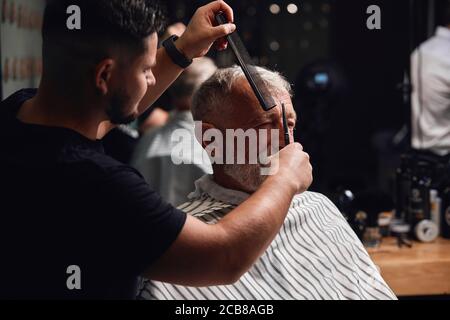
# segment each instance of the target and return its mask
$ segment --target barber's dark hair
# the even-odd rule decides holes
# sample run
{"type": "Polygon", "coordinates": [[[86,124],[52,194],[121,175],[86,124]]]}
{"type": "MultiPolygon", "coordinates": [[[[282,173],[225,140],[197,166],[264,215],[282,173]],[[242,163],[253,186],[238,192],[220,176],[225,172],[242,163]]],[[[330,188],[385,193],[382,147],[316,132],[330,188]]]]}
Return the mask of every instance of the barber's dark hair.
{"type": "Polygon", "coordinates": [[[47,0],[42,31],[43,45],[44,76],[48,76],[58,81],[74,77],[74,81],[78,82],[85,73],[87,67],[111,56],[112,52],[130,53],[130,57],[141,54],[146,49],[144,39],[156,32],[160,32],[164,26],[164,15],[161,6],[157,0],[47,0]],[[81,13],[81,30],[69,30],[67,26],[67,19],[71,16],[67,12],[68,7],[73,5],[79,6],[81,13]]]}

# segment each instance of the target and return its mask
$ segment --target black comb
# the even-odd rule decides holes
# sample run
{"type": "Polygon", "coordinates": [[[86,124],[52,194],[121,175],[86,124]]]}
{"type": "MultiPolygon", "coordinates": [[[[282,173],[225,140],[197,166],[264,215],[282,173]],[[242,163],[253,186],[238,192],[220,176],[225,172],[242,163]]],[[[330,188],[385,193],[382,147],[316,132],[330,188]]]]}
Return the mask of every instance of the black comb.
{"type": "MultiPolygon", "coordinates": [[[[248,52],[238,34],[235,32],[227,36],[227,40],[231,47],[237,59],[239,64],[243,71],[250,85],[262,108],[266,111],[273,109],[276,105],[276,104],[272,96],[265,83],[259,74],[248,52]]],[[[222,11],[216,16],[216,20],[219,25],[227,24],[228,20],[222,11]]]]}
{"type": "Polygon", "coordinates": [[[287,121],[287,117],[285,108],[285,104],[283,103],[281,104],[282,108],[282,112],[283,124],[284,134],[285,144],[287,145],[291,143],[290,138],[289,129],[287,121]]]}

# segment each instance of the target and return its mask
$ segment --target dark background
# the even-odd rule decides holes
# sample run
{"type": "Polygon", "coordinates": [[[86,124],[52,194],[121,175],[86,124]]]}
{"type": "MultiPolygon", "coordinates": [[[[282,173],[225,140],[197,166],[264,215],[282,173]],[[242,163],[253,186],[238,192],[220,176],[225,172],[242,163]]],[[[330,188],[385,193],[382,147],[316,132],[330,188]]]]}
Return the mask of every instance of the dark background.
{"type": "MultiPolygon", "coordinates": [[[[392,142],[396,134],[403,128],[408,128],[410,120],[409,103],[403,99],[401,84],[409,69],[410,53],[422,42],[433,34],[436,26],[435,17],[442,1],[422,0],[311,0],[307,1],[289,0],[238,0],[228,2],[234,9],[239,33],[252,56],[258,64],[280,71],[295,85],[295,104],[300,120],[297,127],[296,138],[311,155],[315,171],[315,181],[312,189],[329,194],[339,189],[350,189],[355,192],[375,187],[392,194],[393,170],[397,166],[399,153],[408,147],[408,137],[392,142]],[[331,84],[326,92],[311,92],[302,88],[315,71],[329,73],[331,84]],[[378,5],[381,9],[382,30],[367,30],[366,21],[369,16],[366,11],[370,5],[378,5]],[[288,12],[287,6],[292,3],[297,5],[299,11],[293,15],[288,12]],[[278,5],[281,10],[277,15],[268,10],[272,4],[278,5]]],[[[187,23],[197,7],[210,1],[192,1],[166,0],[168,17],[171,23],[181,21],[187,23]]],[[[221,66],[233,64],[232,55],[228,53],[212,54],[221,66]]]]}

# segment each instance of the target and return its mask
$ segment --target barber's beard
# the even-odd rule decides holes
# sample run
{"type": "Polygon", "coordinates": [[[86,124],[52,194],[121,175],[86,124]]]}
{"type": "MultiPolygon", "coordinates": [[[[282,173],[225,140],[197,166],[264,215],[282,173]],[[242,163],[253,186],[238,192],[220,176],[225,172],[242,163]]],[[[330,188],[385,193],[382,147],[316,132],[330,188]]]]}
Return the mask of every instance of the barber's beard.
{"type": "Polygon", "coordinates": [[[129,124],[136,120],[138,116],[134,113],[130,114],[125,113],[126,107],[131,99],[129,97],[124,91],[119,91],[113,95],[109,103],[109,105],[106,111],[108,117],[111,123],[115,125],[124,125],[129,124]]]}
{"type": "Polygon", "coordinates": [[[261,175],[261,166],[258,164],[247,164],[243,165],[233,164],[224,164],[223,167],[224,173],[231,178],[237,183],[241,186],[242,190],[248,193],[253,193],[257,191],[265,180],[266,180],[267,176],[261,175]]]}

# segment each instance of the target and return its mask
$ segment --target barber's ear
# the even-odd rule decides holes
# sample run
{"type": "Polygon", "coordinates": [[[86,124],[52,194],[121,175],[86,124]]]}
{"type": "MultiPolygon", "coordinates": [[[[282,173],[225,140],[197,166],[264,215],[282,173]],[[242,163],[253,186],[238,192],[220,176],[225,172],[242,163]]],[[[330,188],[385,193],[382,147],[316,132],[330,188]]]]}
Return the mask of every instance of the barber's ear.
{"type": "Polygon", "coordinates": [[[102,95],[107,95],[109,90],[110,83],[115,66],[115,64],[114,60],[110,59],[106,59],[97,64],[97,65],[95,69],[95,83],[96,87],[102,95]]]}

